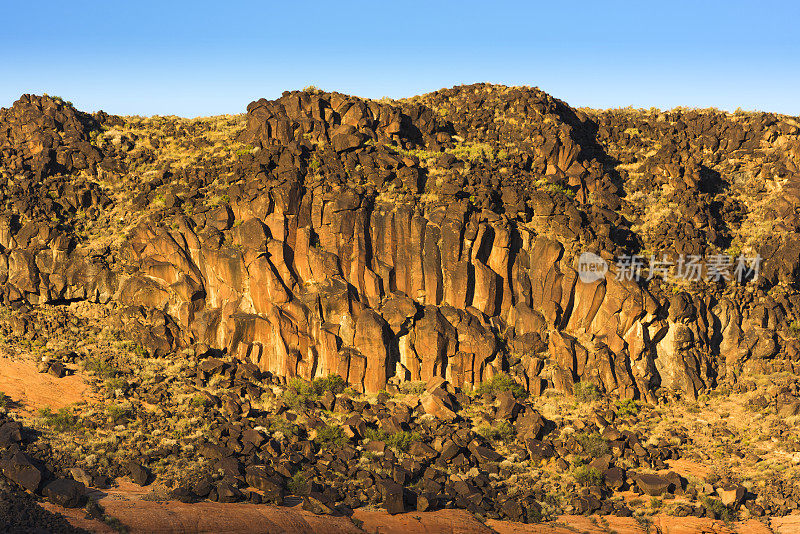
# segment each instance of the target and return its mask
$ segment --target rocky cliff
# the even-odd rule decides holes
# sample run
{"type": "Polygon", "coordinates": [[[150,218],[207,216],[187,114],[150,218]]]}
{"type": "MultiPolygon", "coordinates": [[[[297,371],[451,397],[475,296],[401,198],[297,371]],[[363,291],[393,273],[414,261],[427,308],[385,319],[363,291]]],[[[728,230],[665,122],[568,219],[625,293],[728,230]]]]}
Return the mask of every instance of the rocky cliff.
{"type": "Polygon", "coordinates": [[[761,113],[726,113],[715,110],[577,110],[537,89],[478,84],[447,89],[401,101],[377,101],[318,91],[288,92],[276,100],[251,102],[245,116],[198,119],[118,117],[80,112],[58,98],[25,95],[10,108],[0,110],[0,276],[3,303],[16,309],[19,322],[34,305],[84,300],[109,304],[121,326],[136,336],[151,354],[165,354],[188,346],[230,353],[281,379],[342,376],[357,390],[375,392],[397,382],[444,378],[457,386],[474,386],[506,372],[534,395],[551,388],[571,394],[577,382],[590,382],[609,395],[650,400],[672,393],[691,396],[747,373],[795,369],[798,358],[800,235],[800,123],[797,118],[761,113]],[[762,256],[761,273],[750,280],[629,280],[619,276],[616,259],[631,254],[678,256],[762,256]],[[612,266],[602,279],[586,283],[577,275],[577,258],[585,250],[598,254],[612,266]]]}

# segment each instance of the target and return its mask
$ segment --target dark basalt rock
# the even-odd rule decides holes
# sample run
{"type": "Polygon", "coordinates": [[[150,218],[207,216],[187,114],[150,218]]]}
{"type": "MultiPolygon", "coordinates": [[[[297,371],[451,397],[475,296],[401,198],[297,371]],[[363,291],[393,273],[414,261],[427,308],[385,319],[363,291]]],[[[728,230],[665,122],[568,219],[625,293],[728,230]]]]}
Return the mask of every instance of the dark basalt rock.
{"type": "Polygon", "coordinates": [[[85,500],[85,495],[86,487],[81,483],[77,481],[69,479],[55,479],[44,486],[42,490],[43,495],[56,504],[69,508],[73,508],[81,506],[85,500]]]}

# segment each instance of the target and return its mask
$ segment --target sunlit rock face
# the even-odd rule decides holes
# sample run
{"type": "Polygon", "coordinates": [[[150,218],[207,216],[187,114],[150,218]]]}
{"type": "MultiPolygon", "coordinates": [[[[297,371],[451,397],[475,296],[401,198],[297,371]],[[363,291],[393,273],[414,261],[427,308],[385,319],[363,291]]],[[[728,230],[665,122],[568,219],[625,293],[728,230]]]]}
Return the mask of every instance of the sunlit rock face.
{"type": "Polygon", "coordinates": [[[458,386],[475,385],[506,372],[537,395],[549,388],[572,394],[576,382],[587,381],[619,397],[653,399],[658,390],[674,390],[690,396],[741,373],[794,366],[797,341],[786,331],[800,303],[788,288],[795,287],[799,261],[795,193],[800,152],[796,122],[762,113],[740,117],[714,112],[593,112],[576,110],[538,90],[478,84],[439,91],[407,101],[378,102],[335,93],[289,92],[277,100],[251,102],[243,125],[227,142],[248,144],[233,157],[212,156],[207,166],[159,167],[149,183],[136,173],[159,160],[165,144],[109,134],[126,121],[103,114],[90,116],[49,97],[25,97],[0,114],[0,148],[5,212],[0,215],[0,279],[5,303],[30,305],[86,299],[110,304],[151,353],[166,353],[197,342],[225,351],[281,378],[341,375],[358,391],[381,391],[389,382],[445,379],[458,386]],[[614,258],[635,253],[710,255],[734,244],[756,245],[764,260],[760,280],[691,286],[619,279],[614,258]],[[131,226],[117,243],[98,250],[73,224],[78,216],[98,218],[120,210],[131,226]],[[601,278],[586,282],[577,274],[577,257],[590,249],[612,266],[601,278]],[[754,205],[770,215],[774,240],[760,240],[754,205]],[[131,185],[114,189],[114,178],[131,185]]]}

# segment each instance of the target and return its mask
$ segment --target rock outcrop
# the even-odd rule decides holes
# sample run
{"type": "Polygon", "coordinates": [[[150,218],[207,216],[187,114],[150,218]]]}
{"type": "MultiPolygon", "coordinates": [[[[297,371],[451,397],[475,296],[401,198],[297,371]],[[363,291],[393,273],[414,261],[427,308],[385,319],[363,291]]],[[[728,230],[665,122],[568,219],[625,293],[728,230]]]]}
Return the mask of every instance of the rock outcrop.
{"type": "Polygon", "coordinates": [[[800,142],[797,120],[768,114],[732,115],[712,111],[631,113],[580,111],[536,89],[477,85],[439,91],[406,101],[379,102],[333,93],[289,91],[277,100],[252,102],[238,140],[248,144],[232,161],[211,159],[195,166],[161,166],[152,180],[135,180],[114,195],[108,180],[130,166],[145,165],[159,151],[157,140],[126,152],[118,132],[114,145],[92,141],[110,120],[105,114],[87,115],[56,99],[26,96],[0,115],[0,150],[7,210],[0,217],[0,276],[4,302],[17,306],[85,299],[118,305],[120,322],[155,355],[198,343],[226,351],[282,379],[341,375],[357,390],[377,392],[391,382],[445,379],[458,386],[476,385],[506,372],[536,395],[549,388],[572,394],[575,382],[591,382],[602,392],[626,398],[654,399],[661,390],[693,396],[743,372],[780,368],[793,370],[799,353],[789,323],[798,318],[796,213],[793,206],[800,142]],[[687,286],[619,279],[613,257],[632,253],[708,254],[725,248],[760,251],[765,263],[759,280],[742,283],[724,280],[687,286]],[[134,224],[122,246],[97,250],[75,230],[75,219],[122,206],[134,224]],[[600,254],[612,267],[602,278],[586,284],[577,274],[577,256],[587,249],[600,254]],[[778,238],[765,243],[755,217],[774,212],[778,238]]]}

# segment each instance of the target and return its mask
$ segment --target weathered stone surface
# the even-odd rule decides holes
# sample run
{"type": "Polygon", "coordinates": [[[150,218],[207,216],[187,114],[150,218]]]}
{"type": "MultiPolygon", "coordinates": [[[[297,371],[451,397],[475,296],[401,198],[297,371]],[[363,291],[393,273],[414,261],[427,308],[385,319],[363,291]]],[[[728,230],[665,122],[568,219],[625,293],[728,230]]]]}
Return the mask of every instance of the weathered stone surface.
{"type": "Polygon", "coordinates": [[[85,499],[85,488],[84,484],[75,480],[67,479],[56,479],[44,485],[42,492],[46,497],[56,504],[69,508],[79,507],[85,499]]]}
{"type": "Polygon", "coordinates": [[[0,462],[0,468],[6,477],[28,491],[35,492],[38,488],[42,480],[42,472],[21,451],[10,455],[7,459],[3,458],[0,462]]]}
{"type": "Polygon", "coordinates": [[[642,492],[651,496],[658,496],[668,492],[671,485],[670,481],[660,476],[651,474],[639,474],[635,479],[637,485],[642,492]]]}

